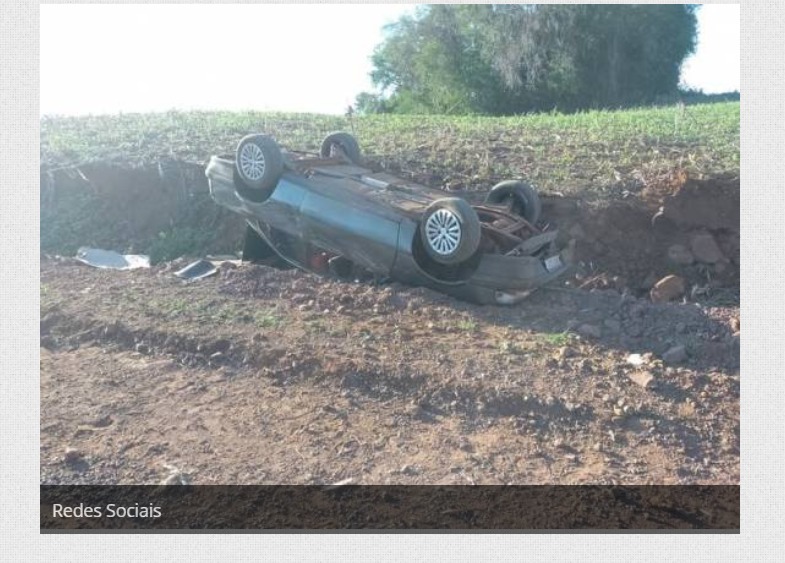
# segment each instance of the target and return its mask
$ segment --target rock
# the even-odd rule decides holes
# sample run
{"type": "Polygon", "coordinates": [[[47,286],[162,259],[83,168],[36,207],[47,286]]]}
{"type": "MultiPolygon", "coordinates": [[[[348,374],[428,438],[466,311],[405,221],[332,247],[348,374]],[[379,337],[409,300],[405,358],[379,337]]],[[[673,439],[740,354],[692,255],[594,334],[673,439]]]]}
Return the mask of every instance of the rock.
{"type": "Polygon", "coordinates": [[[564,346],[559,349],[558,354],[558,358],[563,359],[573,357],[577,355],[574,349],[568,346],[564,346]]]}
{"type": "Polygon", "coordinates": [[[674,244],[668,248],[667,254],[670,261],[679,265],[691,265],[695,259],[692,253],[684,245],[678,244],[674,244]]]}
{"type": "Polygon", "coordinates": [[[601,338],[601,330],[598,326],[590,324],[581,324],[577,329],[577,333],[582,336],[594,338],[601,338]]]}
{"type": "Polygon", "coordinates": [[[653,375],[648,371],[638,371],[628,374],[628,377],[632,382],[645,389],[652,389],[655,385],[655,380],[653,375]]]}
{"type": "Polygon", "coordinates": [[[652,288],[650,292],[651,301],[657,303],[671,301],[680,297],[686,292],[686,285],[684,279],[675,275],[668,275],[657,282],[652,288]]]}
{"type": "Polygon", "coordinates": [[[83,456],[82,452],[75,448],[67,447],[65,450],[63,457],[63,461],[67,464],[75,464],[83,461],[83,456]]]}
{"type": "Polygon", "coordinates": [[[730,323],[731,330],[735,332],[739,332],[740,330],[740,319],[738,318],[731,318],[730,323]]]}
{"type": "Polygon", "coordinates": [[[416,475],[420,473],[419,469],[417,467],[410,465],[405,465],[400,469],[400,473],[404,475],[416,475]]]}
{"type": "Polygon", "coordinates": [[[725,260],[724,256],[712,235],[708,233],[700,233],[692,237],[690,245],[693,254],[696,260],[704,263],[713,264],[725,260]]]}
{"type": "Polygon", "coordinates": [[[135,347],[135,351],[141,354],[145,355],[149,355],[151,350],[150,351],[150,347],[145,344],[140,342],[140,343],[136,344],[135,347]]]}
{"type": "Polygon", "coordinates": [[[642,355],[635,353],[636,354],[631,354],[626,358],[626,362],[629,364],[637,367],[643,365],[645,361],[642,355]]]}
{"type": "Polygon", "coordinates": [[[96,417],[87,421],[86,420],[86,424],[93,427],[102,428],[110,426],[113,422],[113,418],[109,415],[104,415],[102,416],[96,417]]]}
{"type": "Polygon", "coordinates": [[[669,348],[662,356],[662,359],[665,364],[669,364],[671,365],[680,363],[687,359],[688,355],[685,346],[680,345],[669,348]]]}

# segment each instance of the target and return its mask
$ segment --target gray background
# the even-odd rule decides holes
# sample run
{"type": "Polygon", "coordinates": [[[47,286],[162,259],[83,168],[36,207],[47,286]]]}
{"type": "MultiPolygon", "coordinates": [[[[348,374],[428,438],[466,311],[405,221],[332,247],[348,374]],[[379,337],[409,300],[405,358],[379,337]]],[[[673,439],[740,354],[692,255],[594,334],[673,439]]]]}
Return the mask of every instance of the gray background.
{"type": "Polygon", "coordinates": [[[783,131],[785,105],[782,56],[785,51],[782,26],[785,16],[783,3],[772,1],[742,1],[742,194],[741,203],[745,342],[742,351],[742,531],[740,535],[451,535],[68,535],[40,535],[38,497],[39,469],[39,379],[38,332],[39,302],[38,157],[39,153],[38,72],[39,41],[38,2],[5,0],[0,5],[0,289],[0,514],[0,559],[66,561],[224,561],[228,560],[295,561],[353,560],[462,561],[534,560],[669,561],[775,561],[775,553],[784,553],[782,540],[784,411],[783,312],[780,273],[785,255],[782,245],[785,177],[783,131]]]}

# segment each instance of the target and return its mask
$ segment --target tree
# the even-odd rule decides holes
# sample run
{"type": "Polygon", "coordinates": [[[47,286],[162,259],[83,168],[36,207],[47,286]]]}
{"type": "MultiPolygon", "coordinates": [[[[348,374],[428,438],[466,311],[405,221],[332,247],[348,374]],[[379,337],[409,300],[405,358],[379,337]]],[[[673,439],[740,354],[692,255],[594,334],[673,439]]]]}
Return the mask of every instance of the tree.
{"type": "MultiPolygon", "coordinates": [[[[504,114],[553,109],[568,111],[588,108],[643,104],[677,92],[680,66],[685,57],[694,51],[696,34],[696,5],[521,5],[436,5],[423,7],[413,16],[406,16],[388,28],[386,37],[371,56],[374,67],[371,77],[384,110],[405,113],[473,113],[504,114]]],[[[371,94],[363,93],[358,101],[368,105],[371,94]]]]}

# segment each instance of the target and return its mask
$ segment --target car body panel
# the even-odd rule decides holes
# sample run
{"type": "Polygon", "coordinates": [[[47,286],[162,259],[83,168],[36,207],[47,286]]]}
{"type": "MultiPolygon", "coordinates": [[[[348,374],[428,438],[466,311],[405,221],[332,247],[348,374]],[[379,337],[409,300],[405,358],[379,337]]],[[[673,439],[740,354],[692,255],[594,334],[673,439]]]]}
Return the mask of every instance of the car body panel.
{"type": "MultiPolygon", "coordinates": [[[[233,157],[212,157],[206,171],[212,198],[219,204],[245,217],[250,227],[285,260],[305,270],[318,270],[310,258],[317,252],[344,257],[377,276],[392,278],[405,283],[426,286],[460,298],[480,303],[506,304],[518,301],[532,290],[562,275],[571,263],[570,247],[556,252],[554,247],[555,231],[534,232],[513,249],[505,252],[479,251],[463,264],[450,267],[432,263],[424,253],[419,234],[420,216],[429,204],[446,196],[444,192],[406,181],[391,175],[334,159],[288,159],[286,168],[271,193],[257,194],[248,191],[236,175],[233,157]]],[[[505,239],[504,229],[482,222],[483,233],[487,234],[486,246],[493,247],[492,238],[505,239]]],[[[476,205],[477,210],[487,215],[491,210],[476,205]]]]}

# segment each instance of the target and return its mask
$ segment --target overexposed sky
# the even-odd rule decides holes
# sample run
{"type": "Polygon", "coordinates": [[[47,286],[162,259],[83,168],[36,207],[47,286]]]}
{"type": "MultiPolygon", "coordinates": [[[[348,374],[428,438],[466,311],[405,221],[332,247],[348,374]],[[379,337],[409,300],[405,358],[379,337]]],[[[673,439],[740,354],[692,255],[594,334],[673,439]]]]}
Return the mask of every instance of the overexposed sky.
{"type": "MultiPolygon", "coordinates": [[[[343,114],[359,92],[371,89],[369,56],[382,38],[382,26],[414,11],[415,5],[391,4],[313,5],[103,5],[40,5],[40,110],[42,114],[72,114],[164,111],[171,109],[267,110],[343,114]]],[[[739,89],[739,5],[705,5],[699,12],[700,32],[698,53],[685,63],[682,82],[710,93],[739,89]]]]}
{"type": "Polygon", "coordinates": [[[716,4],[714,5],[703,5],[698,12],[699,31],[698,36],[698,46],[696,52],[683,63],[681,81],[685,86],[701,89],[706,93],[719,93],[740,90],[740,4],[716,4]]]}

